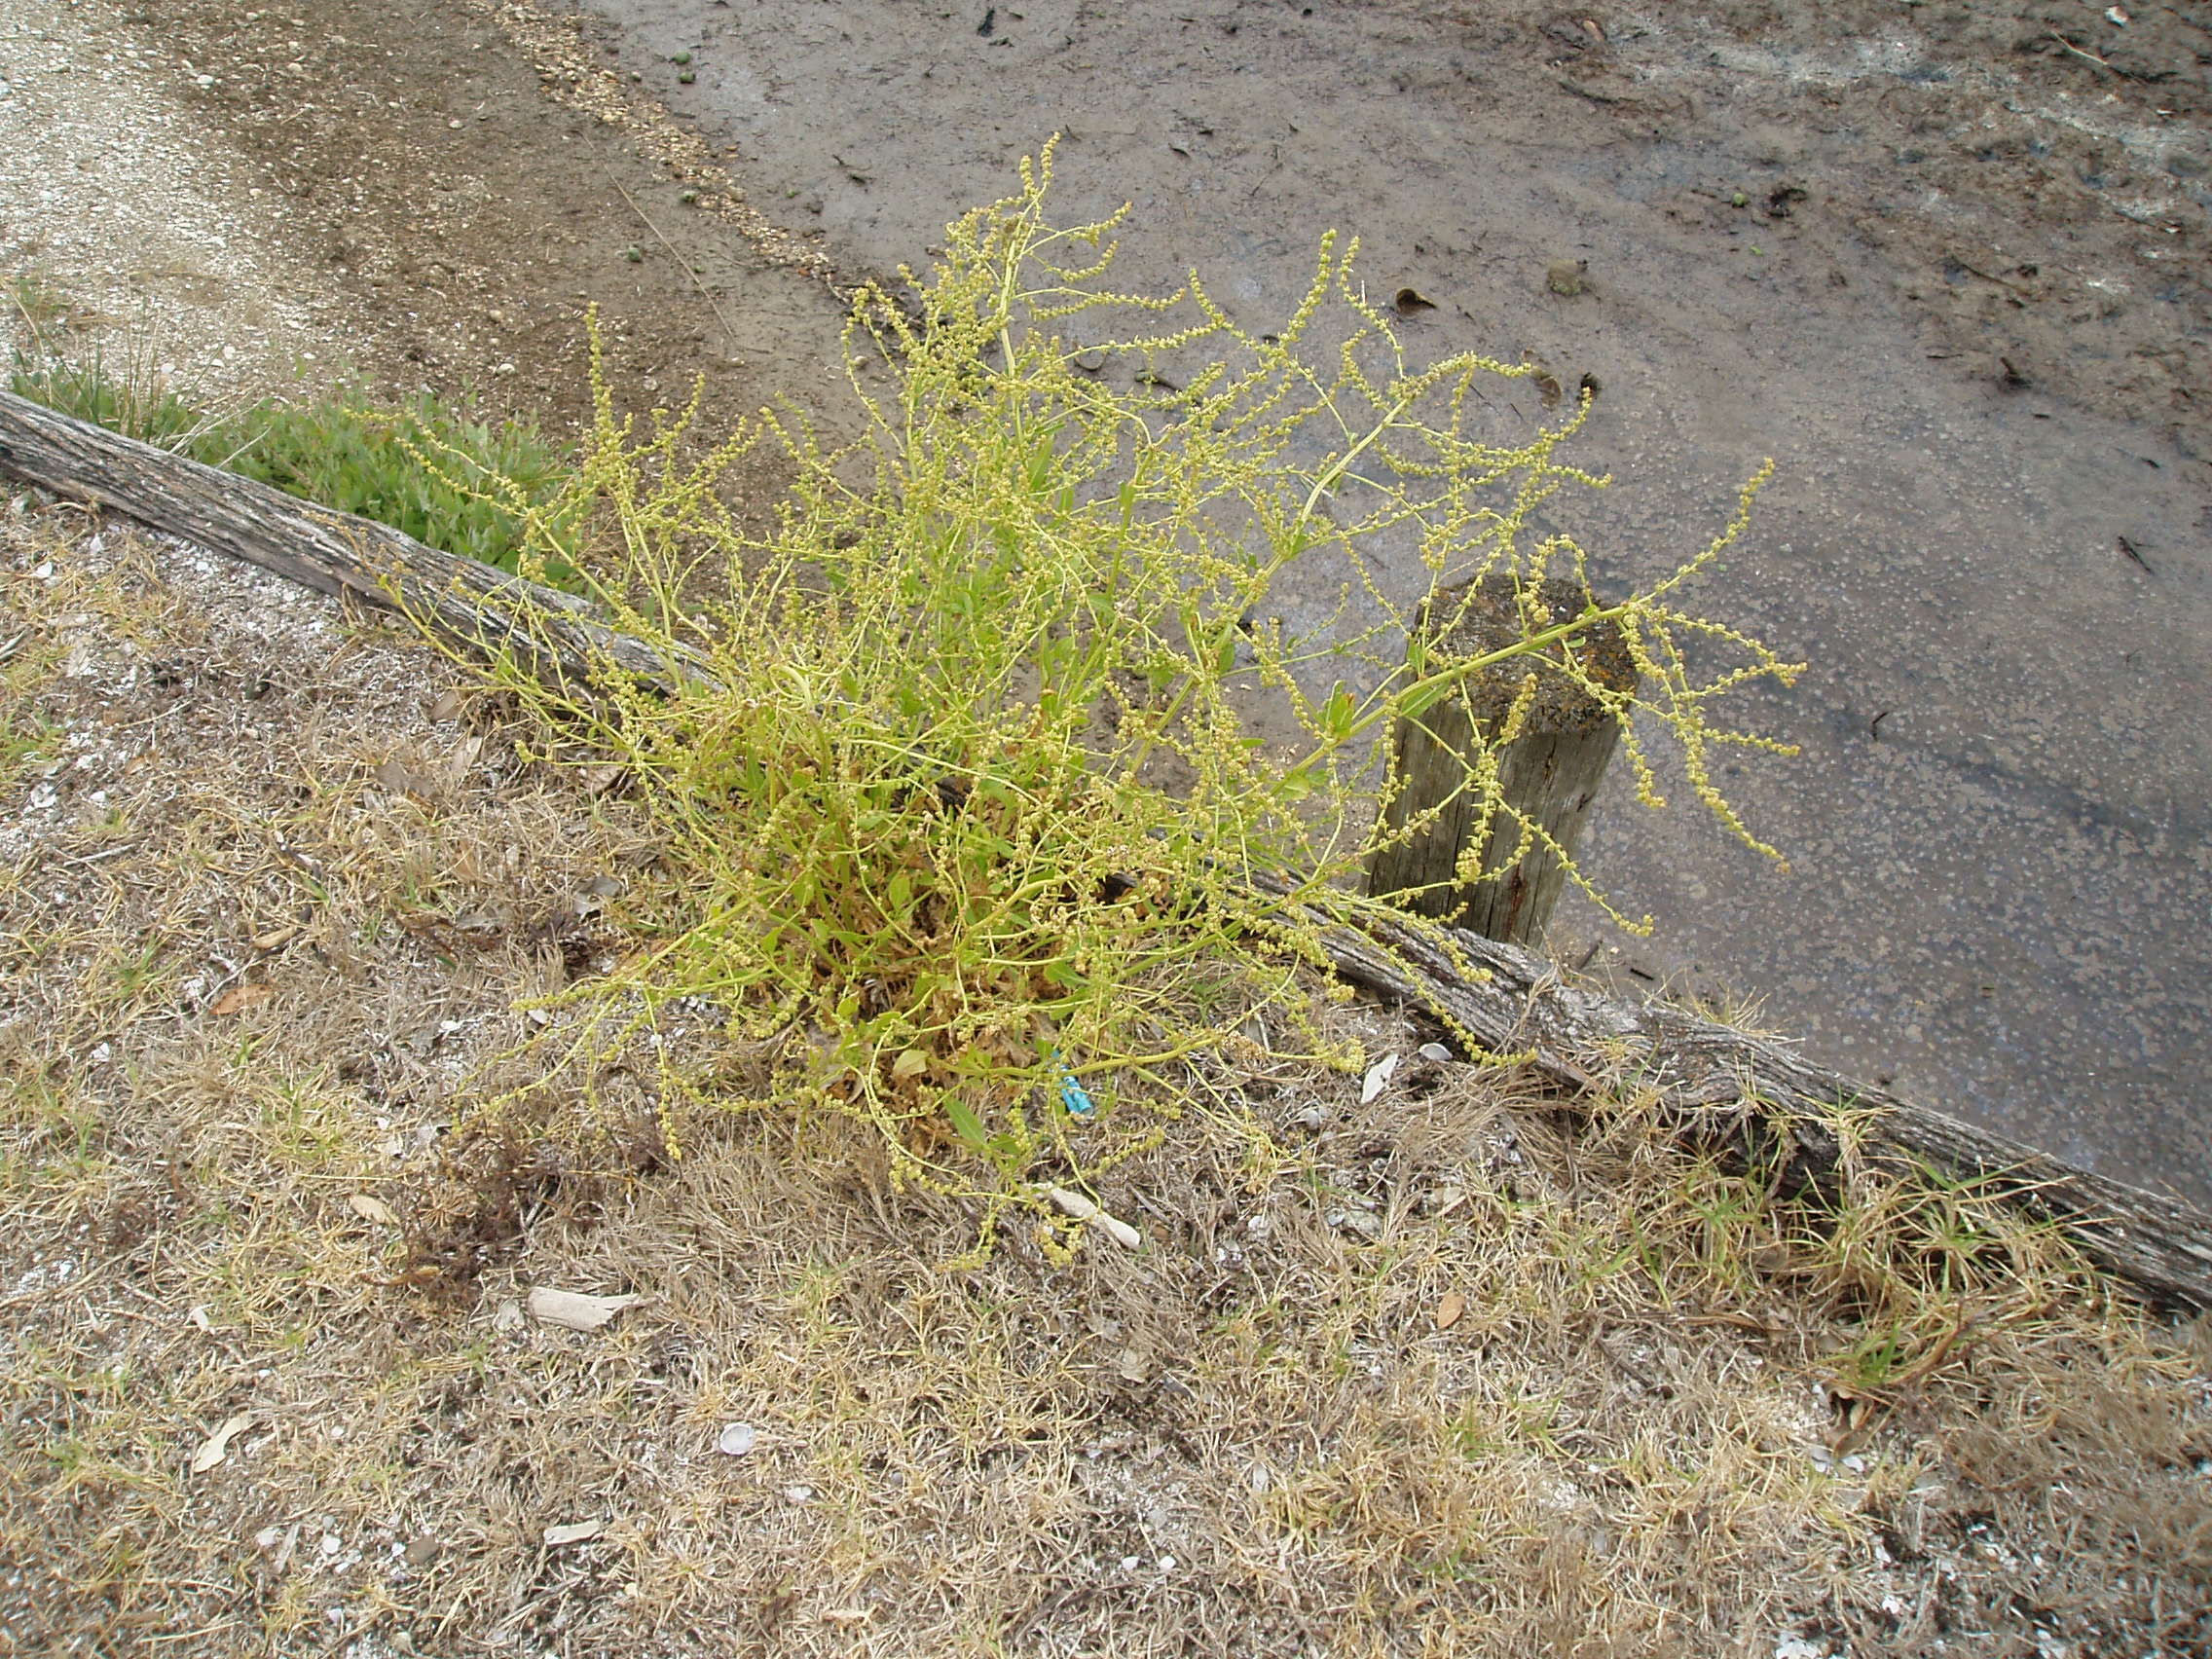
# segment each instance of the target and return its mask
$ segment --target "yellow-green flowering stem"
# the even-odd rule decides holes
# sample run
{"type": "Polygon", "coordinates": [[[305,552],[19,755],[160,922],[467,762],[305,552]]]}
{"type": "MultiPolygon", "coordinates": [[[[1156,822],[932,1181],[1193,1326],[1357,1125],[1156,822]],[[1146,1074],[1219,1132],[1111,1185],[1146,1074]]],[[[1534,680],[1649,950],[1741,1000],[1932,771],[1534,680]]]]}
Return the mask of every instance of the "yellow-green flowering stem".
{"type": "MultiPolygon", "coordinates": [[[[623,801],[669,875],[625,902],[623,966],[546,999],[564,1013],[504,1102],[572,1101],[574,1135],[603,1132],[611,1076],[657,1079],[659,1125],[673,1146],[683,1111],[800,1100],[866,1122],[881,1138],[894,1179],[974,1199],[986,1233],[1012,1206],[1059,1240],[1069,1223],[1036,1193],[1082,1186],[1161,1133],[1181,1108],[1176,1072],[1260,1015],[1288,1048],[1351,1063],[1320,1028],[1295,965],[1325,960],[1320,932],[1380,829],[1367,787],[1388,771],[1388,722],[1477,673],[1614,622],[1656,687],[1644,709],[1681,739],[1685,783],[1726,830],[1750,840],[1705,767],[1713,697],[1787,668],[1749,636],[1679,610],[1675,590],[1742,532],[1749,492],[1720,538],[1662,584],[1432,673],[1400,645],[1445,589],[1485,573],[1536,581],[1583,553],[1529,527],[1541,503],[1600,481],[1553,459],[1588,413],[1517,442],[1468,428],[1480,379],[1527,372],[1469,354],[1411,365],[1385,310],[1367,304],[1351,270],[1357,242],[1324,236],[1306,296],[1271,335],[1233,322],[1196,276],[1174,297],[1121,294],[1105,286],[1115,221],[1057,228],[1048,222],[1049,146],[1011,197],[948,226],[941,259],[902,297],[872,286],[857,296],[846,342],[890,372],[846,382],[864,409],[857,445],[830,452],[800,424],[766,414],[697,465],[680,460],[687,416],[642,432],[618,418],[595,357],[595,427],[566,493],[528,515],[535,556],[571,562],[613,615],[687,671],[669,696],[565,697],[502,679],[541,726],[533,746],[567,764],[615,763],[634,782],[623,801]],[[748,535],[719,506],[720,479],[758,444],[780,445],[798,477],[773,534],[748,535]],[[1346,596],[1326,633],[1301,644],[1244,619],[1295,564],[1308,589],[1346,596]],[[1132,370],[1201,359],[1173,393],[1071,370],[1067,337],[1100,340],[1132,370]],[[1024,1105],[1051,1076],[1082,1077],[1115,1104],[1076,1135],[1024,1105]],[[1429,588],[1400,601],[1375,575],[1382,537],[1418,542],[1429,588]],[[1039,1031],[1054,1031],[1065,1064],[1039,1066],[1039,1031]],[[1344,686],[1374,673],[1384,688],[1357,704],[1344,686]],[[1704,682],[1686,664],[1725,656],[1704,682]]],[[[1468,756],[1468,792],[1487,801],[1494,755],[1468,756]]],[[[1654,770],[1630,737],[1640,785],[1654,770]]]]}
{"type": "Polygon", "coordinates": [[[1604,622],[1616,621],[1635,612],[1634,605],[1624,604],[1593,610],[1531,635],[1521,641],[1476,657],[1455,661],[1449,668],[1421,679],[1398,690],[1378,695],[1375,707],[1346,729],[1343,739],[1317,748],[1296,766],[1309,766],[1351,745],[1382,722],[1395,718],[1418,693],[1444,690],[1488,667],[1540,651],[1557,643],[1604,622]]]}

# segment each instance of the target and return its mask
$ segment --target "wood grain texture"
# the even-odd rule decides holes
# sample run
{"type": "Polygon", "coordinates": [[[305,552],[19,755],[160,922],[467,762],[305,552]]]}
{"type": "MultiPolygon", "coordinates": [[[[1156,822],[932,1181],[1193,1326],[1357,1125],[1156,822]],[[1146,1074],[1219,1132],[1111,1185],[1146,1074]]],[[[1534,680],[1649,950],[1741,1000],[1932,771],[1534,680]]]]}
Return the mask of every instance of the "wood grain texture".
{"type": "MultiPolygon", "coordinates": [[[[1369,890],[1425,917],[1446,918],[1486,937],[1527,945],[1539,942],[1567,877],[1555,848],[1538,841],[1522,851],[1520,813],[1570,857],[1618,740],[1618,721],[1563,673],[1530,656],[1479,672],[1414,719],[1400,719],[1391,737],[1397,792],[1384,806],[1383,826],[1393,832],[1428,815],[1427,827],[1378,847],[1368,862],[1369,890]],[[1496,752],[1497,781],[1505,810],[1486,827],[1479,797],[1464,788],[1477,748],[1505,723],[1532,672],[1538,682],[1518,735],[1496,752]],[[1456,873],[1465,848],[1488,830],[1478,879],[1458,882],[1456,873]]],[[[1424,607],[1416,628],[1426,637],[1433,661],[1462,660],[1512,646],[1526,637],[1518,585],[1502,574],[1440,591],[1424,607]]],[[[1608,622],[1580,644],[1579,656],[1620,689],[1634,688],[1638,674],[1608,622]]],[[[1542,583],[1535,595],[1552,623],[1570,621],[1590,601],[1579,583],[1555,578],[1542,583]]]]}

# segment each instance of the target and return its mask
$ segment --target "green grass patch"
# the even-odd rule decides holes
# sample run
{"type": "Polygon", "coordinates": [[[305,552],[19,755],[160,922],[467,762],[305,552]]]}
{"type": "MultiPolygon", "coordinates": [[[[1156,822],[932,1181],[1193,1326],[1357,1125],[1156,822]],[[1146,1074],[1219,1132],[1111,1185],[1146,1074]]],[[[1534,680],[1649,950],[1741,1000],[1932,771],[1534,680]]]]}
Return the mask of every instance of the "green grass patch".
{"type": "MultiPolygon", "coordinates": [[[[567,480],[573,457],[528,420],[484,417],[469,395],[451,400],[426,392],[393,405],[351,387],[295,404],[270,398],[229,414],[207,408],[136,362],[116,364],[96,350],[77,355],[59,349],[53,334],[33,328],[34,347],[15,353],[9,387],[18,395],[115,431],[274,486],[305,500],[376,520],[433,547],[513,571],[528,511],[555,497],[567,480]]],[[[562,584],[571,574],[556,565],[546,575],[562,584]]]]}
{"type": "Polygon", "coordinates": [[[433,547],[511,571],[522,539],[522,515],[532,505],[549,500],[567,479],[571,456],[527,421],[481,419],[467,400],[448,401],[424,392],[402,406],[382,405],[356,390],[299,405],[262,403],[217,427],[195,446],[196,457],[277,487],[296,497],[377,520],[433,547]],[[492,478],[503,482],[498,496],[483,487],[492,478]]]}

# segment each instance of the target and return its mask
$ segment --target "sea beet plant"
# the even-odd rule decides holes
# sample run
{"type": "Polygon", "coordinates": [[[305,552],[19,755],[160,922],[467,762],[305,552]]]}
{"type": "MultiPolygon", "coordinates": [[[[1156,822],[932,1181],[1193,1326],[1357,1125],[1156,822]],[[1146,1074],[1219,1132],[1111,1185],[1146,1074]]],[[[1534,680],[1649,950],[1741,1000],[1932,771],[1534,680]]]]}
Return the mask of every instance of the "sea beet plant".
{"type": "MultiPolygon", "coordinates": [[[[1318,920],[1369,907],[1353,878],[1376,834],[1391,730],[1500,659],[1550,663],[1621,714],[1642,796],[1660,804],[1650,734],[1668,733],[1691,792],[1755,847],[1708,772],[1714,744],[1777,745],[1713,723],[1713,701],[1748,681],[1795,673],[1755,640],[1679,609],[1681,590],[1742,534],[1763,468],[1719,535],[1656,584],[1475,661],[1406,654],[1413,610],[1376,575],[1380,548],[1417,549],[1432,595],[1478,574],[1587,580],[1582,547],[1530,522],[1559,491],[1604,483],[1557,458],[1589,410],[1502,442],[1482,387],[1530,371],[1467,353],[1418,366],[1354,274],[1356,246],[1326,236],[1305,299],[1271,334],[1239,325],[1196,277],[1170,298],[1121,294],[1106,286],[1119,221],[1053,227],[1049,146],[1011,197],[960,219],[932,272],[858,295],[846,342],[866,436],[832,452],[796,417],[767,413],[705,454],[690,412],[619,420],[594,354],[598,416],[570,491],[550,506],[518,490],[526,572],[574,569],[611,620],[665,651],[678,690],[650,691],[609,670],[588,688],[547,689],[509,667],[492,672],[543,719],[541,754],[622,770],[661,856],[619,907],[630,942],[613,969],[548,997],[531,1094],[608,1104],[599,1079],[645,1075],[672,1155],[690,1109],[832,1107],[880,1129],[896,1180],[983,1197],[991,1223],[1017,1203],[1068,1242],[1046,1193],[1073,1191],[1162,1131],[1188,1057],[1243,1042],[1260,1015],[1272,1043],[1329,1055],[1296,974],[1319,955],[1318,920]],[[718,492],[732,463],[758,443],[787,449],[798,477],[774,535],[747,535],[718,492]],[[1285,573],[1321,565],[1342,586],[1338,615],[1300,636],[1265,619],[1285,573]],[[1642,675],[1633,692],[1583,671],[1580,644],[1601,621],[1617,627],[1642,675]]],[[[1464,784],[1520,841],[1488,754],[1475,755],[1464,784]]]]}

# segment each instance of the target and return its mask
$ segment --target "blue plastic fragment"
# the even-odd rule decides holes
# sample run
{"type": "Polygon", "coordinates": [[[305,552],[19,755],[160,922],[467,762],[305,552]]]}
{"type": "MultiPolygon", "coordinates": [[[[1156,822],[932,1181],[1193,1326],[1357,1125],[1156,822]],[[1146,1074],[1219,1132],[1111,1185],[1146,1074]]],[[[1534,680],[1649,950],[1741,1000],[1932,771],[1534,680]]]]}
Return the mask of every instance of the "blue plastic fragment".
{"type": "MultiPolygon", "coordinates": [[[[1086,1119],[1095,1114],[1095,1104],[1078,1082],[1072,1072],[1063,1070],[1059,1082],[1059,1097],[1064,1108],[1072,1118],[1086,1119]]],[[[1054,1051],[1051,1056],[1056,1065],[1059,1061],[1059,1054],[1054,1051]]]]}

